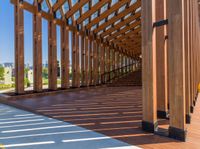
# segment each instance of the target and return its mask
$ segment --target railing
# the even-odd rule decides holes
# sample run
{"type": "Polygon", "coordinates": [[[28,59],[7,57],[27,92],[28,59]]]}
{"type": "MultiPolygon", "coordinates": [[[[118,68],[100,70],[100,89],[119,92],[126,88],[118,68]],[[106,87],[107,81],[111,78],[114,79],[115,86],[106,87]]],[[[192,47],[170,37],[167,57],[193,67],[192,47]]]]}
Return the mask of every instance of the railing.
{"type": "Polygon", "coordinates": [[[132,64],[119,68],[115,69],[109,72],[105,72],[105,73],[101,75],[101,83],[103,84],[110,83],[114,80],[121,78],[123,76],[124,76],[129,73],[137,70],[138,68],[135,67],[135,69],[132,67],[136,64],[132,64]]]}

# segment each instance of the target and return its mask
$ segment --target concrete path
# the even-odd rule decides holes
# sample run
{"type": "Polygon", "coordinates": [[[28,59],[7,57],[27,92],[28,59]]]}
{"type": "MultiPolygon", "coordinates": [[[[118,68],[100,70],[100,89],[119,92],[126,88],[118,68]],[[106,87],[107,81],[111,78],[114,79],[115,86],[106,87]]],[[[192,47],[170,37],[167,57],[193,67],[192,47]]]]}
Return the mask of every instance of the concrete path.
{"type": "MultiPolygon", "coordinates": [[[[0,104],[0,143],[4,145],[5,148],[20,149],[139,149],[139,147],[133,146],[128,144],[109,137],[93,131],[82,128],[72,124],[60,121],[43,116],[34,114],[32,113],[17,109],[6,105],[0,104]]],[[[0,149],[1,149],[1,145],[0,145],[0,149]]]]}

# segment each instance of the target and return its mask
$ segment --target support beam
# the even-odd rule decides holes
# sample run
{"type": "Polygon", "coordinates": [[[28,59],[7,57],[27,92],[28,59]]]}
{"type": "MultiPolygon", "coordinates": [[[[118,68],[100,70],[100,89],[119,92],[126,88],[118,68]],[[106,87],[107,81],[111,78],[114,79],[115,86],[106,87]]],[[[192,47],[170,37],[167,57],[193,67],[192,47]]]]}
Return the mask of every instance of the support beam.
{"type": "Polygon", "coordinates": [[[61,89],[62,87],[64,89],[69,88],[69,78],[70,80],[69,73],[69,31],[67,27],[63,25],[62,27],[61,25],[61,89]]]}
{"type": "Polygon", "coordinates": [[[93,84],[94,80],[92,79],[94,79],[94,75],[92,74],[94,74],[93,69],[93,47],[92,46],[93,44],[91,40],[89,40],[89,66],[90,80],[90,85],[95,85],[93,84]]]}
{"type": "Polygon", "coordinates": [[[37,92],[41,92],[42,90],[42,19],[41,15],[38,15],[34,14],[33,17],[33,48],[33,71],[34,91],[37,92]]]}
{"type": "Polygon", "coordinates": [[[87,37],[85,39],[85,72],[86,70],[85,75],[86,86],[89,86],[89,49],[88,44],[89,46],[89,41],[87,37]]]}
{"type": "Polygon", "coordinates": [[[142,59],[143,57],[142,66],[142,83],[142,89],[143,91],[142,95],[143,101],[143,117],[142,126],[143,130],[150,132],[153,132],[157,130],[157,101],[156,70],[156,44],[155,46],[156,40],[156,36],[155,31],[153,28],[153,24],[155,21],[155,6],[156,0],[142,0],[142,37],[143,35],[142,42],[142,59]]]}
{"type": "Polygon", "coordinates": [[[81,84],[82,86],[86,86],[86,68],[85,70],[86,64],[85,66],[86,60],[85,45],[85,40],[84,36],[81,36],[81,84]]]}
{"type": "Polygon", "coordinates": [[[56,38],[57,40],[56,33],[56,23],[55,25],[54,21],[49,21],[48,24],[48,77],[49,89],[52,90],[56,90],[57,88],[57,42],[56,38]]]}
{"type": "Polygon", "coordinates": [[[76,71],[77,69],[76,74],[76,87],[80,87],[80,46],[79,42],[80,44],[79,35],[77,32],[75,35],[76,37],[75,41],[76,39],[76,71]]]}
{"type": "Polygon", "coordinates": [[[98,59],[97,54],[98,50],[97,43],[96,41],[93,41],[93,67],[94,81],[94,85],[97,85],[98,83],[98,59]]]}
{"type": "Polygon", "coordinates": [[[169,26],[169,47],[168,52],[169,60],[168,58],[169,64],[169,81],[169,94],[169,103],[170,109],[169,111],[170,115],[170,119],[169,136],[173,138],[185,141],[186,137],[185,113],[185,53],[184,34],[185,36],[184,29],[184,6],[186,1],[184,0],[168,0],[169,8],[168,6],[169,26]]]}
{"type": "MultiPolygon", "coordinates": [[[[157,42],[156,43],[156,50],[157,76],[157,114],[159,118],[167,118],[168,114],[168,83],[167,78],[168,80],[167,67],[167,51],[166,26],[164,25],[155,28],[156,32],[156,41],[159,41],[157,42]]],[[[156,0],[157,4],[159,4],[160,5],[156,5],[156,20],[157,22],[161,20],[166,20],[166,0],[156,0]]]]}
{"type": "Polygon", "coordinates": [[[101,45],[100,46],[100,54],[101,52],[100,56],[101,54],[100,63],[100,74],[102,77],[101,78],[101,83],[104,83],[105,81],[105,76],[102,76],[105,72],[105,47],[101,45]]]}
{"type": "Polygon", "coordinates": [[[75,87],[76,85],[76,72],[77,74],[76,65],[76,39],[75,34],[77,33],[73,32],[72,32],[71,36],[72,34],[72,42],[71,40],[72,44],[72,87],[75,87]]]}
{"type": "Polygon", "coordinates": [[[20,6],[19,1],[18,1],[14,8],[15,24],[15,87],[16,85],[15,90],[16,94],[23,94],[24,92],[24,12],[22,8],[20,6]]]}

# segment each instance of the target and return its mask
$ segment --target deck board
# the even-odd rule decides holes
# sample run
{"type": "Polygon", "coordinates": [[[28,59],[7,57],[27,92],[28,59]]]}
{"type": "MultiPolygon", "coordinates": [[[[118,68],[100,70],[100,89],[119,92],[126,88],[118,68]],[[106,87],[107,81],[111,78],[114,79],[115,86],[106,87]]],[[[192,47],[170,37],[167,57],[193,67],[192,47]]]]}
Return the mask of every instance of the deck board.
{"type": "MultiPolygon", "coordinates": [[[[160,149],[165,148],[176,149],[180,148],[182,149],[186,149],[190,148],[197,149],[200,147],[200,128],[199,130],[200,116],[199,112],[200,107],[200,103],[198,101],[194,113],[192,116],[192,124],[188,126],[188,142],[180,142],[169,138],[151,134],[152,133],[147,133],[141,130],[142,110],[142,98],[141,87],[99,87],[97,88],[83,89],[77,90],[73,92],[59,93],[59,94],[40,97],[36,97],[18,100],[12,100],[11,102],[20,106],[28,108],[32,110],[48,116],[81,126],[103,134],[110,137],[114,138],[132,145],[136,145],[140,147],[145,148],[152,149],[150,148],[160,149]]],[[[167,126],[166,122],[160,122],[160,125],[167,126]]]]}

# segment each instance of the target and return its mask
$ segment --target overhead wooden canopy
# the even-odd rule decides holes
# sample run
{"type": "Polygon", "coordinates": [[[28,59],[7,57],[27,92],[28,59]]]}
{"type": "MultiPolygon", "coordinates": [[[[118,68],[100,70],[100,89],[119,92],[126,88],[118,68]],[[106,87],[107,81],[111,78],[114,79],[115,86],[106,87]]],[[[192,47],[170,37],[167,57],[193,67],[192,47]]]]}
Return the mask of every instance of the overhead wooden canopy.
{"type": "MultiPolygon", "coordinates": [[[[71,30],[80,34],[84,36],[88,36],[89,39],[94,40],[101,44],[112,47],[112,48],[131,55],[131,56],[140,55],[141,51],[141,0],[20,0],[21,7],[35,14],[41,15],[44,18],[48,20],[54,20],[55,23],[59,25],[66,25],[71,30]]],[[[18,0],[11,0],[12,4],[16,4],[18,0]]]]}

